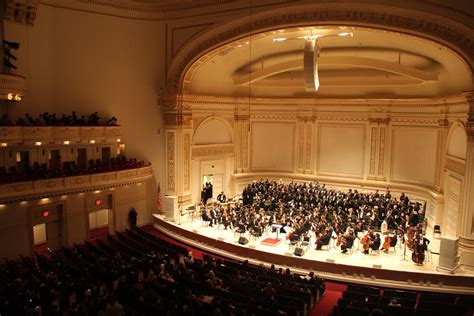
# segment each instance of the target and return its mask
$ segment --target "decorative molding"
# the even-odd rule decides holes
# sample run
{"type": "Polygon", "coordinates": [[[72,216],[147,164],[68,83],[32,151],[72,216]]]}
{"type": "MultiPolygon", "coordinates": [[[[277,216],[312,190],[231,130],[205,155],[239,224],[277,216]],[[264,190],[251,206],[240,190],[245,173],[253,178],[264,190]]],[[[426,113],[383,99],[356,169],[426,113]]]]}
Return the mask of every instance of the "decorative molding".
{"type": "Polygon", "coordinates": [[[114,141],[121,136],[121,126],[6,126],[4,127],[0,127],[0,142],[14,141],[20,143],[27,141],[37,141],[60,142],[63,140],[89,141],[89,139],[114,141]]]}
{"type": "Polygon", "coordinates": [[[383,176],[384,170],[384,165],[385,145],[385,136],[386,128],[384,127],[379,127],[379,138],[379,157],[378,170],[378,174],[379,176],[383,176]]]}
{"type": "Polygon", "coordinates": [[[467,136],[467,140],[469,143],[473,143],[474,141],[474,122],[468,122],[465,127],[466,134],[467,136]]]}
{"type": "Polygon", "coordinates": [[[234,121],[237,122],[249,121],[250,117],[249,115],[235,114],[234,117],[234,121]]]}
{"type": "Polygon", "coordinates": [[[40,180],[16,183],[9,183],[0,185],[0,204],[16,203],[25,200],[32,200],[41,198],[75,194],[94,191],[107,188],[114,188],[151,179],[153,173],[150,165],[139,168],[121,171],[79,176],[40,180]],[[133,176],[124,178],[118,175],[122,172],[126,172],[130,171],[133,176]]]}
{"type": "Polygon", "coordinates": [[[371,130],[371,136],[370,163],[369,173],[370,175],[374,175],[375,173],[375,163],[376,151],[377,131],[377,127],[372,127],[371,130]]]}
{"type": "Polygon", "coordinates": [[[183,151],[184,153],[183,166],[184,190],[186,191],[190,190],[190,133],[186,132],[184,135],[184,139],[183,144],[184,149],[183,151]]]}
{"type": "Polygon", "coordinates": [[[231,155],[234,154],[234,144],[227,144],[223,145],[209,145],[197,146],[193,146],[192,150],[192,154],[193,158],[207,156],[227,155],[231,155]]]}
{"type": "Polygon", "coordinates": [[[418,36],[423,36],[447,45],[459,53],[467,62],[469,66],[473,69],[474,41],[471,29],[463,24],[440,15],[417,9],[403,8],[379,5],[372,6],[367,10],[367,4],[343,4],[319,3],[305,5],[297,4],[283,8],[256,13],[250,21],[247,17],[215,27],[210,31],[197,38],[184,47],[174,60],[169,73],[171,74],[167,81],[167,87],[177,92],[181,90],[184,82],[189,82],[195,73],[190,70],[193,64],[198,63],[200,58],[210,58],[206,54],[214,50],[223,44],[246,36],[250,33],[257,34],[266,30],[277,29],[311,23],[326,24],[360,25],[392,30],[418,36]]]}
{"type": "Polygon", "coordinates": [[[449,125],[449,120],[445,118],[446,119],[439,119],[438,122],[438,126],[444,128],[448,127],[449,125]]]}
{"type": "Polygon", "coordinates": [[[377,118],[369,117],[369,123],[374,124],[386,125],[389,124],[391,119],[387,117],[385,118],[377,118]]]}
{"type": "Polygon", "coordinates": [[[5,20],[9,20],[18,23],[22,24],[33,25],[36,18],[36,14],[38,5],[38,0],[6,0],[6,6],[2,18],[5,20]]]}
{"type": "Polygon", "coordinates": [[[188,114],[165,113],[164,118],[164,120],[165,126],[170,127],[191,127],[192,123],[192,115],[188,114]]]}
{"type": "Polygon", "coordinates": [[[175,163],[176,165],[175,156],[175,132],[169,131],[167,133],[167,142],[166,140],[167,148],[167,187],[169,191],[174,191],[175,189],[175,163]]]}
{"type": "Polygon", "coordinates": [[[306,124],[306,170],[311,170],[311,162],[312,144],[312,130],[313,132],[312,125],[310,124],[306,124]]]}
{"type": "Polygon", "coordinates": [[[305,169],[304,168],[304,161],[305,141],[304,143],[305,131],[304,124],[298,124],[299,131],[298,148],[298,168],[301,170],[305,169]]]}
{"type": "Polygon", "coordinates": [[[447,156],[446,161],[445,169],[455,173],[459,175],[464,176],[466,167],[465,163],[455,160],[447,156]]]}

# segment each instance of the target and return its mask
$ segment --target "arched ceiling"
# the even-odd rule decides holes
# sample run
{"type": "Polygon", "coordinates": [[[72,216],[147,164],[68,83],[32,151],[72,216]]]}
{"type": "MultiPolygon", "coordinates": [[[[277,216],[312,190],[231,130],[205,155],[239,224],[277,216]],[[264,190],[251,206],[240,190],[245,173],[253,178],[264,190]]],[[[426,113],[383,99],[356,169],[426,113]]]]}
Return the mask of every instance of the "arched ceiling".
{"type": "Polygon", "coordinates": [[[365,27],[339,26],[307,26],[275,30],[257,34],[227,44],[201,57],[190,81],[188,93],[202,95],[233,96],[272,97],[305,98],[316,96],[320,97],[395,98],[430,97],[455,94],[472,89],[472,75],[469,67],[461,57],[450,49],[436,42],[419,37],[395,32],[365,27]],[[303,53],[305,41],[301,36],[318,35],[319,56],[318,61],[320,87],[317,93],[305,91],[303,53]],[[351,33],[352,36],[337,36],[341,33],[351,33]],[[282,41],[276,41],[277,37],[287,39],[282,41]]]}

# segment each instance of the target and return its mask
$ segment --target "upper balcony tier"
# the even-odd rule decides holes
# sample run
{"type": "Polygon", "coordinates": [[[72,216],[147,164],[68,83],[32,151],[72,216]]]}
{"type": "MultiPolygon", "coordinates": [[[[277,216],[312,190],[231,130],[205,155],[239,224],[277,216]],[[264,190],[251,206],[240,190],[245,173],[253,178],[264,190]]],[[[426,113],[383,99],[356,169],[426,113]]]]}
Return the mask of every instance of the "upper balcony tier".
{"type": "Polygon", "coordinates": [[[136,183],[150,179],[153,175],[153,173],[151,165],[146,165],[141,167],[115,171],[90,174],[76,176],[52,178],[46,179],[0,184],[0,204],[13,203],[26,200],[65,195],[117,187],[118,186],[136,183]]]}
{"type": "Polygon", "coordinates": [[[35,142],[60,143],[64,141],[77,142],[87,142],[94,140],[98,142],[103,141],[116,141],[120,136],[120,126],[0,126],[0,142],[9,144],[14,143],[33,144],[35,142]]]}

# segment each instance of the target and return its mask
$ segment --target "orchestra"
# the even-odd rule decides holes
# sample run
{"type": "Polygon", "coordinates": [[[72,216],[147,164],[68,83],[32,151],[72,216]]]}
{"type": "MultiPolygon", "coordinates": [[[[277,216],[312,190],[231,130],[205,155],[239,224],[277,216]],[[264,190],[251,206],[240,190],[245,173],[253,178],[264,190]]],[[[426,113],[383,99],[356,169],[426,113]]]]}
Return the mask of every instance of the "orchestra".
{"type": "Polygon", "coordinates": [[[413,261],[417,264],[423,264],[425,250],[429,241],[423,236],[424,210],[421,203],[411,201],[404,192],[398,199],[387,190],[385,194],[381,192],[364,193],[351,189],[345,192],[341,190],[329,188],[317,182],[284,184],[280,181],[261,180],[253,182],[243,189],[242,200],[233,201],[221,198],[211,203],[201,203],[201,214],[203,221],[210,221],[210,226],[223,224],[224,230],[228,228],[242,232],[248,231],[257,237],[269,231],[285,234],[292,244],[311,234],[315,236],[315,249],[320,250],[334,238],[333,246],[340,247],[342,254],[355,247],[359,246],[364,254],[369,254],[370,250],[375,251],[382,250],[386,253],[399,242],[413,252],[413,261]],[[357,238],[360,243],[353,243],[357,238]]]}

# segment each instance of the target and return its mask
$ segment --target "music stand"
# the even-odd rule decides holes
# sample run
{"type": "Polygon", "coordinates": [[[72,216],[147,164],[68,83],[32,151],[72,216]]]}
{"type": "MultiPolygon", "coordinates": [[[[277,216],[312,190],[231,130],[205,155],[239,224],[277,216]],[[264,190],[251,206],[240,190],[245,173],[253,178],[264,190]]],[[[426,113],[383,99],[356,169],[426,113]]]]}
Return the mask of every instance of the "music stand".
{"type": "Polygon", "coordinates": [[[271,227],[276,229],[277,232],[276,239],[279,240],[279,232],[281,227],[283,227],[282,225],[278,224],[272,224],[271,227]]]}
{"type": "Polygon", "coordinates": [[[408,263],[408,259],[406,259],[407,255],[406,254],[407,242],[407,238],[404,233],[403,238],[404,242],[405,240],[404,245],[404,249],[403,253],[401,257],[401,261],[407,261],[408,263]]]}

